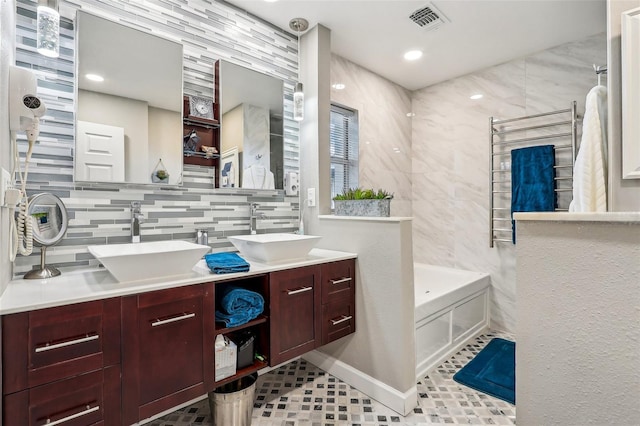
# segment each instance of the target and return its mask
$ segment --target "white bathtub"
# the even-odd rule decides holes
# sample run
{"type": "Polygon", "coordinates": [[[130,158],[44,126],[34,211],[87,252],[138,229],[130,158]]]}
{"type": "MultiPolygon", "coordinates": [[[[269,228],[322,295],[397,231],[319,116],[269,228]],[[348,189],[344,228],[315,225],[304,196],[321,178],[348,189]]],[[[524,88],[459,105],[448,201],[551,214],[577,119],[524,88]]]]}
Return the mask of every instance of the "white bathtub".
{"type": "Polygon", "coordinates": [[[477,334],[489,326],[488,306],[488,295],[490,280],[489,274],[483,273],[415,263],[414,268],[416,347],[416,376],[419,380],[458,350],[477,334]]]}

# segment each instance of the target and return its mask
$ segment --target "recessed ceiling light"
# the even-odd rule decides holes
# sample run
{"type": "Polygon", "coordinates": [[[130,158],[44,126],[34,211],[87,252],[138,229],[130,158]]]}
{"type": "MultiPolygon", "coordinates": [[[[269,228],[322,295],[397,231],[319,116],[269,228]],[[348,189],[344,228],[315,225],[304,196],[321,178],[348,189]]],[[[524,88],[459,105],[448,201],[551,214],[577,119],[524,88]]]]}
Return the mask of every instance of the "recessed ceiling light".
{"type": "Polygon", "coordinates": [[[103,82],[104,80],[105,79],[101,76],[96,74],[86,74],[85,77],[89,80],[97,82],[103,82]]]}
{"type": "Polygon", "coordinates": [[[418,50],[412,50],[410,51],[409,51],[404,54],[404,58],[411,61],[414,60],[416,60],[422,57],[423,53],[422,51],[418,50]]]}
{"type": "Polygon", "coordinates": [[[414,117],[416,114],[413,112],[409,112],[405,114],[407,115],[405,116],[410,117],[414,117]]]}
{"type": "Polygon", "coordinates": [[[476,100],[483,98],[483,95],[481,94],[475,94],[469,97],[471,98],[469,99],[476,100]]]}
{"type": "Polygon", "coordinates": [[[335,83],[337,84],[333,84],[332,87],[337,90],[342,90],[346,88],[345,84],[341,83],[335,83]]]}

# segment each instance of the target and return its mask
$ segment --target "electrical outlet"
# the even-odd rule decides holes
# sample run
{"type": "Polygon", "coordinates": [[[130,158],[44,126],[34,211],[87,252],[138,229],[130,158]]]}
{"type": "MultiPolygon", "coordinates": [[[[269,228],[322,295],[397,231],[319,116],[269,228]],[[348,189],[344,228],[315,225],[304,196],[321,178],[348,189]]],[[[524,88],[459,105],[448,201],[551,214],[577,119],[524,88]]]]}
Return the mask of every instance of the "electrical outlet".
{"type": "Polygon", "coordinates": [[[316,205],[316,195],[315,188],[308,188],[307,193],[307,206],[310,207],[315,207],[316,205]]]}
{"type": "Polygon", "coordinates": [[[6,207],[5,196],[6,190],[10,187],[11,183],[11,177],[10,173],[6,170],[2,168],[0,178],[0,206],[6,207]]]}

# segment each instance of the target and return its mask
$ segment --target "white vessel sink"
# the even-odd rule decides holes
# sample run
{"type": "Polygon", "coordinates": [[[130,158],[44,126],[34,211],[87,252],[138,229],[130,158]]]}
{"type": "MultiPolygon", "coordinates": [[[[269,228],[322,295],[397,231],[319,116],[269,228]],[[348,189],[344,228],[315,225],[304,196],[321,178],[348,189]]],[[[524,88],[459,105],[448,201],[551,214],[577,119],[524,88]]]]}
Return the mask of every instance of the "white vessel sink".
{"type": "Polygon", "coordinates": [[[199,260],[205,254],[209,251],[211,247],[180,240],[162,241],[122,244],[100,245],[88,246],[89,252],[101,262],[118,281],[122,282],[144,280],[186,274],[190,272],[192,268],[199,260]]]}
{"type": "Polygon", "coordinates": [[[248,258],[264,262],[271,262],[304,258],[317,243],[321,237],[317,236],[292,234],[286,233],[277,233],[273,234],[264,234],[233,236],[228,237],[229,241],[240,251],[240,253],[248,258]]]}

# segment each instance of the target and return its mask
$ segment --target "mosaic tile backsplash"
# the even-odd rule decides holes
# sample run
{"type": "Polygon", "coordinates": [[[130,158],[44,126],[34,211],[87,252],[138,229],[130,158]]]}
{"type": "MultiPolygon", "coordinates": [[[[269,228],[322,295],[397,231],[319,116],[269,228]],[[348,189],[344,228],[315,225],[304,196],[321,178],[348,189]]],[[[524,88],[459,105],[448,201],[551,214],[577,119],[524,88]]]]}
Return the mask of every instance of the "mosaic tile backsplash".
{"type": "MultiPolygon", "coordinates": [[[[143,241],[179,239],[195,240],[196,229],[207,229],[210,244],[215,252],[232,248],[226,236],[249,233],[249,203],[258,202],[266,218],[259,221],[258,232],[291,232],[297,229],[299,214],[299,198],[284,196],[283,191],[213,190],[213,169],[199,166],[184,166],[182,187],[164,187],[73,183],[75,69],[75,44],[74,19],[76,10],[80,9],[182,43],[184,48],[183,69],[184,94],[210,97],[213,92],[213,65],[217,59],[224,59],[282,79],[284,83],[284,107],[285,171],[298,171],[299,148],[297,123],[292,119],[292,94],[297,76],[297,42],[295,37],[225,2],[201,0],[184,1],[170,0],[140,2],[84,0],[65,0],[60,2],[61,20],[61,45],[59,58],[51,59],[38,54],[35,50],[37,1],[18,0],[16,23],[16,65],[32,69],[38,77],[38,94],[46,103],[48,110],[41,124],[39,141],[35,147],[29,171],[27,193],[50,192],[60,197],[69,210],[69,229],[64,240],[47,251],[47,263],[63,268],[97,266],[97,261],[87,252],[86,245],[130,242],[130,201],[141,201],[145,219],[141,231],[143,241]]],[[[21,275],[39,262],[39,249],[30,257],[18,256],[14,268],[14,275],[21,275]]],[[[23,159],[27,148],[24,135],[18,134],[20,155],[23,159]]]]}

